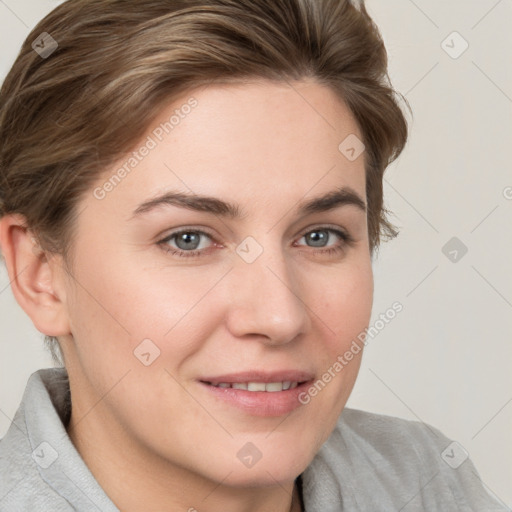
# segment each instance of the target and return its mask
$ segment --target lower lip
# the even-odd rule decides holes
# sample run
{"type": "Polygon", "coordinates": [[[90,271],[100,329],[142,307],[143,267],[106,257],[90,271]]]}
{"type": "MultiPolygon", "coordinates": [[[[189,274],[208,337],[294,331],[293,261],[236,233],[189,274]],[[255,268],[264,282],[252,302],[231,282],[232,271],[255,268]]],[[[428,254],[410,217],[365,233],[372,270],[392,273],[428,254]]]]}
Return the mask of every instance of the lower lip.
{"type": "Polygon", "coordinates": [[[303,405],[299,400],[299,395],[308,389],[312,382],[312,380],[299,384],[296,388],[286,390],[273,392],[259,391],[250,391],[231,388],[220,388],[200,381],[199,383],[210,393],[214,396],[252,415],[256,416],[271,417],[281,416],[290,412],[303,405]]]}

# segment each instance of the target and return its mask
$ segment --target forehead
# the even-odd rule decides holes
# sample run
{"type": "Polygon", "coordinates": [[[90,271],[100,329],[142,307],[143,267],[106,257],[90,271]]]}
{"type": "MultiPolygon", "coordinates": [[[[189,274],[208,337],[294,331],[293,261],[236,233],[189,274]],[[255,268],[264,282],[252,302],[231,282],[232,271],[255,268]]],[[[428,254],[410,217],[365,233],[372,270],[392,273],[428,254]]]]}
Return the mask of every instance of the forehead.
{"type": "Polygon", "coordinates": [[[270,205],[289,200],[295,202],[309,192],[313,195],[345,185],[365,196],[364,155],[351,161],[340,150],[340,145],[348,136],[363,139],[356,122],[348,108],[333,91],[312,81],[281,83],[263,82],[216,84],[191,90],[172,102],[163,105],[158,115],[149,126],[135,150],[103,174],[95,186],[111,183],[101,207],[123,208],[131,206],[135,208],[142,198],[148,199],[170,189],[236,200],[247,204],[270,205]]]}

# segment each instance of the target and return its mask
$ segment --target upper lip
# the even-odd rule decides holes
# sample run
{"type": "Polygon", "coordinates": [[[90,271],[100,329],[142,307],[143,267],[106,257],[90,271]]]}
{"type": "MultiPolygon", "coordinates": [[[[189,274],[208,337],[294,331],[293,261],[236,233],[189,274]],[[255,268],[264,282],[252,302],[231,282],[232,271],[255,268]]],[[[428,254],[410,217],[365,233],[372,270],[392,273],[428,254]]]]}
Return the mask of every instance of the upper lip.
{"type": "Polygon", "coordinates": [[[262,371],[254,370],[253,371],[249,371],[213,376],[202,377],[198,380],[214,384],[223,383],[237,383],[256,382],[269,383],[290,381],[299,383],[313,379],[314,375],[310,371],[294,370],[262,371]]]}

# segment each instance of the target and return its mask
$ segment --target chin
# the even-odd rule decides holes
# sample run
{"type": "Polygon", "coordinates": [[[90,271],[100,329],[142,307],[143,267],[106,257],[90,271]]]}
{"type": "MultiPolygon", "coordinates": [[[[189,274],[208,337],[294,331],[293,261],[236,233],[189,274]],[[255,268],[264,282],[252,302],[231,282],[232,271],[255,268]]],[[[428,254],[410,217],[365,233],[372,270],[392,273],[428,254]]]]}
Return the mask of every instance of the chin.
{"type": "Polygon", "coordinates": [[[242,468],[238,467],[232,471],[226,479],[226,474],[218,476],[219,481],[223,480],[223,484],[229,485],[233,487],[272,487],[278,484],[285,484],[294,481],[307,466],[309,461],[299,465],[289,466],[274,463],[271,461],[265,464],[261,461],[252,468],[242,468]]]}
{"type": "Polygon", "coordinates": [[[313,446],[305,447],[303,439],[296,439],[283,445],[277,438],[275,443],[262,439],[261,440],[236,442],[236,448],[225,453],[221,460],[217,459],[217,464],[211,465],[209,469],[214,469],[215,475],[212,479],[236,487],[276,486],[276,482],[284,483],[293,481],[304,471],[315,455],[313,446]],[[235,457],[230,457],[228,453],[234,453],[235,457]]]}

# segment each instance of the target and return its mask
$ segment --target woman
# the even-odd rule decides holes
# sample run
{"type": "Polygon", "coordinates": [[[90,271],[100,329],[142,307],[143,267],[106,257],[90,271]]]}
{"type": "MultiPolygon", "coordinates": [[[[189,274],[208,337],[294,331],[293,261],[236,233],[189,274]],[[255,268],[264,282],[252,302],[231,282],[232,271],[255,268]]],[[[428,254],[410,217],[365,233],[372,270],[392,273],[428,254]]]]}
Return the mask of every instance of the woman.
{"type": "Polygon", "coordinates": [[[148,0],[69,0],[41,21],[28,37],[0,92],[1,245],[14,296],[65,366],[33,373],[11,428],[0,444],[0,510],[205,511],[405,511],[504,510],[484,489],[470,460],[449,465],[442,453],[458,459],[457,445],[428,425],[344,408],[358,374],[373,298],[372,259],[382,237],[397,235],[385,215],[382,193],[383,170],[403,151],[408,127],[387,76],[385,47],[364,6],[338,0],[148,0]]]}

